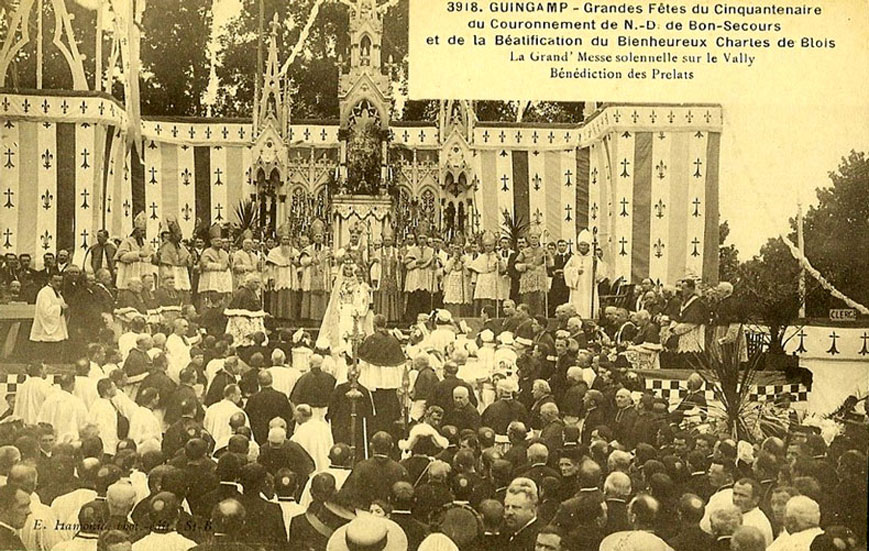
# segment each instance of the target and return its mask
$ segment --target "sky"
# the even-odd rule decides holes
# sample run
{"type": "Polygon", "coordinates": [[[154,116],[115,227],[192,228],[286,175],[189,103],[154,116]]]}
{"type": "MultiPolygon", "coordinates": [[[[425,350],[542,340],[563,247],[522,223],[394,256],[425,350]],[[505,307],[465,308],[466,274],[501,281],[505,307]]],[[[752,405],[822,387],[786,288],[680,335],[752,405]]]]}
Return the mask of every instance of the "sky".
{"type": "MultiPolygon", "coordinates": [[[[841,160],[852,150],[869,152],[869,103],[866,99],[869,88],[869,51],[863,30],[855,27],[853,32],[839,37],[839,48],[832,56],[793,58],[791,63],[776,65],[748,88],[741,84],[722,89],[720,97],[713,100],[723,105],[725,121],[722,133],[720,160],[720,220],[728,220],[731,232],[727,242],[736,245],[742,260],[751,258],[769,238],[789,231],[788,219],[796,216],[798,202],[802,202],[804,210],[818,203],[814,189],[831,185],[828,173],[836,170],[841,160]]],[[[214,21],[216,29],[225,24],[241,7],[241,0],[214,0],[214,21]]]]}

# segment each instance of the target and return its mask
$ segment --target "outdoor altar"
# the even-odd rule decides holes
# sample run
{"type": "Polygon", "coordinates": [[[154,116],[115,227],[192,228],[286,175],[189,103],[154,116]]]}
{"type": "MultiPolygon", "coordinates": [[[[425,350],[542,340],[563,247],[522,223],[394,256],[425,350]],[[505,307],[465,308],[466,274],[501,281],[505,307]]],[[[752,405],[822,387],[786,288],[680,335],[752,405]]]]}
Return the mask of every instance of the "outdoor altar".
{"type": "Polygon", "coordinates": [[[363,247],[374,246],[374,242],[379,241],[383,233],[383,229],[393,223],[392,208],[392,201],[389,195],[334,195],[331,200],[333,247],[337,250],[348,243],[351,229],[355,227],[361,229],[360,242],[363,247]],[[372,242],[368,243],[369,235],[372,242]]]}

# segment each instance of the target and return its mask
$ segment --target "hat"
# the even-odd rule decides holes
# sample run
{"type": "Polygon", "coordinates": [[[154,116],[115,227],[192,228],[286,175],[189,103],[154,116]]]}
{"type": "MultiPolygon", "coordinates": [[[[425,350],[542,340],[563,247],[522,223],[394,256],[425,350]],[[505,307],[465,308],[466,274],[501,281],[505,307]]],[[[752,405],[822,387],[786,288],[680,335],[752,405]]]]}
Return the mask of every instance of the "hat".
{"type": "Polygon", "coordinates": [[[479,333],[480,340],[484,343],[490,343],[494,341],[494,334],[490,329],[485,329],[479,333]]]}
{"type": "Polygon", "coordinates": [[[452,322],[452,315],[450,311],[445,309],[441,309],[437,311],[437,323],[447,324],[452,322]]]}
{"type": "Polygon", "coordinates": [[[305,335],[305,333],[304,329],[299,328],[292,336],[292,341],[295,345],[296,344],[300,343],[305,335]]]}
{"type": "Polygon", "coordinates": [[[349,226],[349,230],[348,230],[351,235],[358,235],[362,233],[362,226],[361,221],[358,221],[349,226]]]}
{"type": "Polygon", "coordinates": [[[326,551],[403,551],[408,549],[407,537],[401,527],[393,521],[385,518],[375,516],[369,513],[360,513],[355,519],[335,530],[329,539],[326,547],[326,551]]]}
{"type": "Polygon", "coordinates": [[[243,240],[248,240],[248,239],[252,240],[254,237],[253,231],[251,229],[247,229],[243,231],[241,236],[243,240]]]}
{"type": "Polygon", "coordinates": [[[498,335],[498,342],[504,345],[512,345],[514,342],[514,336],[512,332],[508,331],[504,331],[498,335]]]}
{"type": "Polygon", "coordinates": [[[315,219],[311,225],[311,234],[314,235],[320,234],[321,235],[325,233],[325,225],[321,219],[315,219]]]}
{"type": "Polygon", "coordinates": [[[279,238],[292,235],[292,231],[290,225],[285,223],[278,227],[276,233],[279,238]]]}
{"type": "Polygon", "coordinates": [[[492,232],[487,230],[482,233],[481,238],[481,243],[484,245],[494,245],[497,240],[495,234],[492,232]]]}
{"type": "Polygon", "coordinates": [[[585,242],[583,243],[591,244],[591,232],[587,229],[583,229],[577,236],[577,244],[585,242]]]}
{"type": "Polygon", "coordinates": [[[221,225],[216,223],[210,227],[209,232],[209,237],[212,239],[218,239],[223,237],[223,233],[221,225]]]}
{"type": "Polygon", "coordinates": [[[135,217],[133,221],[133,228],[145,231],[147,222],[147,219],[144,211],[138,213],[135,217]]]}
{"type": "Polygon", "coordinates": [[[390,225],[386,224],[384,224],[381,232],[382,238],[383,239],[393,239],[394,237],[394,231],[390,225]]]}
{"type": "Polygon", "coordinates": [[[555,332],[555,339],[558,340],[564,340],[569,339],[571,335],[570,332],[564,329],[560,329],[555,332]]]}

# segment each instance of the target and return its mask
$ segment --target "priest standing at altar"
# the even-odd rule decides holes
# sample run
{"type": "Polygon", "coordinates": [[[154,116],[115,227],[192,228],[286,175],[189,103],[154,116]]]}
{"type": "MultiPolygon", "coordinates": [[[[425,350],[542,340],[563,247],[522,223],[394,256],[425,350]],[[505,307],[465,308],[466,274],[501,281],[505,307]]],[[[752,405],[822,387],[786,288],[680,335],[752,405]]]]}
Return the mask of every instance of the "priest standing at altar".
{"type": "Polygon", "coordinates": [[[372,256],[370,272],[374,297],[374,312],[384,315],[389,322],[400,321],[402,311],[402,296],[399,278],[400,274],[400,256],[398,248],[394,246],[393,230],[385,224],[382,234],[382,246],[376,247],[372,256]]]}
{"type": "Polygon", "coordinates": [[[325,243],[325,224],[320,220],[315,220],[311,226],[313,243],[304,248],[300,255],[300,263],[302,270],[301,292],[302,297],[301,314],[302,319],[321,320],[325,314],[331,289],[331,266],[332,256],[329,245],[325,243]]]}

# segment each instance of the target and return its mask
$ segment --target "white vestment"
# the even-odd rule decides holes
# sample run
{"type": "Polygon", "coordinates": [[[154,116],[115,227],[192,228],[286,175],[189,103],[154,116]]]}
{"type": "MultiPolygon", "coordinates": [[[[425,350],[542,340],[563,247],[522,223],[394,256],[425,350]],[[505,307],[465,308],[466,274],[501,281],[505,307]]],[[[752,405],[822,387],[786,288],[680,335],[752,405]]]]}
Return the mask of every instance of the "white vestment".
{"type": "Polygon", "coordinates": [[[155,415],[153,411],[143,406],[139,406],[129,420],[129,437],[136,443],[137,447],[141,447],[145,442],[155,441],[162,444],[162,427],[160,422],[155,415]]]}
{"type": "MultiPolygon", "coordinates": [[[[84,488],[80,488],[70,492],[59,496],[54,499],[51,504],[51,508],[57,519],[65,527],[78,525],[78,515],[82,506],[96,498],[97,494],[95,490],[84,488]]],[[[63,539],[69,539],[73,537],[76,530],[68,530],[62,529],[57,531],[63,539]]]]}
{"type": "Polygon", "coordinates": [[[33,492],[30,505],[31,513],[27,518],[24,526],[18,534],[28,551],[49,551],[64,539],[55,529],[57,521],[56,516],[50,507],[41,503],[37,495],[33,492]]]}
{"type": "Polygon", "coordinates": [[[55,430],[58,442],[73,442],[79,440],[79,431],[87,424],[87,409],[81,399],[64,390],[60,389],[47,396],[37,417],[37,421],[51,424],[55,430]]]}
{"type": "Polygon", "coordinates": [[[583,255],[577,252],[571,256],[564,268],[564,275],[565,283],[570,290],[570,296],[569,301],[575,308],[578,316],[584,319],[591,318],[592,292],[593,283],[592,272],[593,257],[590,253],[583,255]]]}
{"type": "Polygon", "coordinates": [[[188,366],[191,360],[190,355],[190,347],[181,336],[173,333],[168,337],[165,345],[168,361],[167,375],[177,384],[180,382],[179,377],[180,372],[188,366]]]}
{"type": "Polygon", "coordinates": [[[95,425],[98,428],[99,436],[103,443],[103,451],[110,455],[114,455],[119,441],[118,436],[118,415],[117,411],[108,398],[97,398],[93,403],[89,409],[88,422],[95,425]]]}
{"type": "Polygon", "coordinates": [[[66,306],[65,301],[55,289],[49,286],[45,286],[39,292],[36,299],[35,312],[30,334],[30,341],[37,342],[59,342],[67,340],[68,336],[66,320],[63,314],[63,310],[66,306]]]}
{"type": "Polygon", "coordinates": [[[31,425],[36,423],[40,409],[47,396],[54,390],[51,385],[46,379],[38,377],[28,377],[18,388],[13,414],[17,417],[23,419],[25,424],[31,425]]]}
{"type": "Polygon", "coordinates": [[[98,397],[97,386],[97,380],[86,376],[75,376],[75,386],[72,394],[78,397],[84,402],[86,408],[89,410],[94,402],[98,397]]]}
{"type": "Polygon", "coordinates": [[[345,468],[331,466],[321,471],[317,471],[309,477],[303,490],[301,499],[299,503],[307,509],[308,506],[313,500],[311,493],[311,482],[316,475],[320,473],[329,473],[335,478],[335,491],[340,491],[351,472],[350,467],[345,468]]]}
{"type": "Polygon", "coordinates": [[[218,450],[225,446],[233,433],[229,423],[231,417],[236,413],[242,413],[245,417],[245,425],[249,426],[249,421],[245,412],[229,399],[224,399],[213,404],[206,409],[203,424],[206,431],[211,435],[215,442],[215,450],[218,450]]]}
{"type": "Polygon", "coordinates": [[[265,370],[272,376],[273,388],[278,391],[289,397],[297,381],[300,376],[300,372],[295,367],[283,366],[273,366],[265,370]]]}
{"type": "Polygon", "coordinates": [[[316,470],[321,470],[325,469],[330,465],[329,452],[334,442],[329,424],[324,421],[313,418],[301,424],[297,424],[290,440],[297,443],[305,449],[314,460],[316,470]]]}

